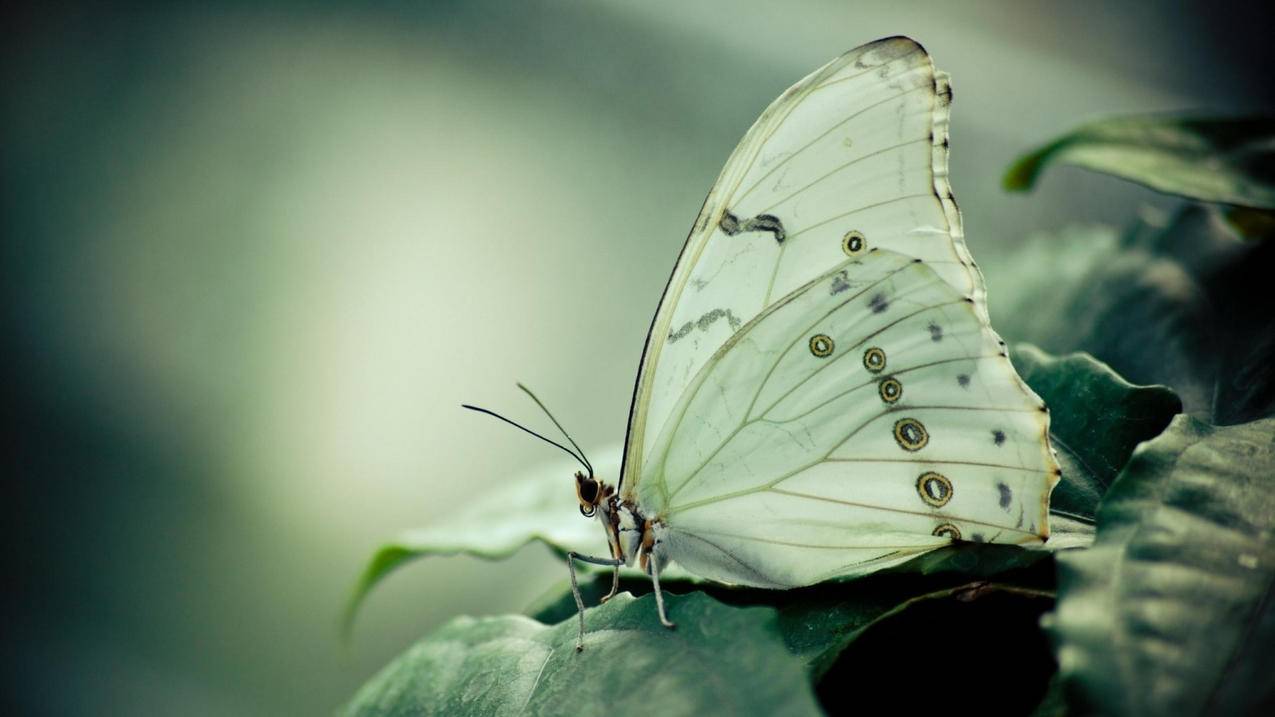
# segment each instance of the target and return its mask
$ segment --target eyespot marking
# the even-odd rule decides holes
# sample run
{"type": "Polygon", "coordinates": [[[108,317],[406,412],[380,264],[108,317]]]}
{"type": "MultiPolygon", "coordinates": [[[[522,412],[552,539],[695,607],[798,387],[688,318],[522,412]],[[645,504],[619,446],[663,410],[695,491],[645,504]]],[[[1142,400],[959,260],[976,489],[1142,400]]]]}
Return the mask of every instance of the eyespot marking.
{"type": "Polygon", "coordinates": [[[913,418],[903,418],[895,422],[893,432],[896,441],[902,449],[911,452],[920,451],[928,442],[928,433],[921,422],[913,418]]]}
{"type": "Polygon", "coordinates": [[[863,362],[866,369],[873,373],[879,373],[886,367],[886,354],[880,347],[871,347],[865,351],[863,362]]]}
{"type": "Polygon", "coordinates": [[[961,535],[960,530],[954,525],[950,523],[945,523],[936,527],[932,534],[937,537],[946,537],[952,540],[961,540],[961,535]]]}
{"type": "Polygon", "coordinates": [[[887,403],[895,403],[901,398],[903,390],[902,384],[895,378],[891,377],[887,377],[879,382],[879,394],[882,400],[887,403]]]}
{"type": "Polygon", "coordinates": [[[849,230],[843,237],[841,244],[844,253],[850,256],[858,256],[863,253],[867,246],[866,236],[857,230],[849,230]]]}
{"type": "Polygon", "coordinates": [[[953,489],[950,479],[936,472],[928,471],[919,476],[916,484],[918,492],[923,501],[933,507],[942,507],[949,502],[953,494],[953,489]]]}
{"type": "Polygon", "coordinates": [[[822,358],[826,357],[832,354],[835,346],[832,338],[825,334],[817,334],[809,340],[809,348],[812,354],[817,357],[822,358]]]}

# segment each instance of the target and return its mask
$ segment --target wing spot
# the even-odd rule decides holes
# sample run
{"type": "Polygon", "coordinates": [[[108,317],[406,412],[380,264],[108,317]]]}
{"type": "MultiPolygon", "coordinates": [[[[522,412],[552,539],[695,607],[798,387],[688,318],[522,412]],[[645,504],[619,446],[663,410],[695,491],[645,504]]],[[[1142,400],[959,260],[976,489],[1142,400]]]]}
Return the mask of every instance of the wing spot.
{"type": "Polygon", "coordinates": [[[729,211],[725,211],[718,224],[722,232],[729,236],[734,236],[743,232],[766,231],[771,233],[778,244],[782,244],[786,237],[786,232],[779,217],[769,214],[764,214],[741,220],[729,211]]]}
{"type": "Polygon", "coordinates": [[[896,441],[902,449],[911,452],[920,451],[928,442],[929,437],[927,431],[921,422],[913,418],[904,418],[897,421],[894,425],[893,433],[896,441]]]}
{"type": "Polygon", "coordinates": [[[903,391],[902,385],[895,377],[887,377],[879,382],[879,394],[882,400],[888,404],[892,404],[896,402],[901,398],[903,391]]]}
{"type": "Polygon", "coordinates": [[[824,358],[832,354],[834,349],[835,344],[831,337],[825,334],[817,334],[809,340],[809,349],[813,355],[820,358],[824,358]]]}
{"type": "Polygon", "coordinates": [[[718,308],[707,312],[695,321],[688,321],[676,331],[670,331],[668,338],[669,344],[674,343],[684,338],[694,330],[705,331],[709,329],[713,323],[725,317],[732,331],[737,331],[743,323],[730,309],[722,309],[718,308]]]}
{"type": "Polygon", "coordinates": [[[829,295],[835,295],[851,289],[851,285],[848,278],[848,272],[844,270],[834,275],[829,290],[829,295]]]}
{"type": "Polygon", "coordinates": [[[917,482],[917,490],[922,500],[927,504],[933,507],[942,507],[949,502],[953,494],[953,489],[950,479],[936,472],[928,471],[919,476],[917,482]]]}
{"type": "Polygon", "coordinates": [[[960,387],[964,389],[968,389],[970,382],[970,376],[967,374],[959,374],[957,377],[957,382],[960,387]]]}
{"type": "Polygon", "coordinates": [[[852,257],[861,255],[867,247],[867,243],[865,235],[859,231],[855,230],[850,230],[844,235],[841,244],[844,253],[852,257]]]}
{"type": "Polygon", "coordinates": [[[884,351],[878,347],[871,347],[865,351],[863,362],[866,369],[873,373],[879,373],[885,368],[887,359],[884,351]]]}
{"type": "Polygon", "coordinates": [[[869,308],[875,313],[880,314],[889,308],[889,302],[884,293],[875,293],[872,297],[869,303],[869,308]]]}
{"type": "Polygon", "coordinates": [[[927,327],[930,334],[930,337],[933,342],[940,342],[943,338],[943,330],[941,326],[934,322],[930,322],[927,327]]]}
{"type": "Polygon", "coordinates": [[[992,431],[993,441],[996,446],[1002,446],[1005,442],[1006,438],[1005,433],[999,429],[995,429],[992,431]]]}
{"type": "Polygon", "coordinates": [[[937,537],[946,537],[954,541],[961,540],[961,535],[960,530],[954,525],[950,523],[943,523],[936,527],[932,534],[937,537]]]}
{"type": "Polygon", "coordinates": [[[1012,501],[1013,495],[1011,488],[1006,484],[1002,482],[998,482],[996,486],[999,495],[998,500],[999,506],[1008,512],[1012,501]]]}

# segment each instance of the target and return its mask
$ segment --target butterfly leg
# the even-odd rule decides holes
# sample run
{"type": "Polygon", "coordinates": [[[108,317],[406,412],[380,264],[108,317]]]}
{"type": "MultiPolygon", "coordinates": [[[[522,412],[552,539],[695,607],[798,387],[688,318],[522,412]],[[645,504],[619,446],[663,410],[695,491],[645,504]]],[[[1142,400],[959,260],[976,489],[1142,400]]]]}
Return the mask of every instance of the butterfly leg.
{"type": "Polygon", "coordinates": [[[611,567],[615,568],[618,580],[618,568],[625,561],[611,558],[601,558],[583,555],[573,552],[567,552],[567,558],[572,592],[578,609],[579,627],[576,647],[577,653],[584,649],[583,641],[584,629],[584,615],[585,607],[578,583],[575,567],[576,560],[587,563],[611,567]]]}
{"type": "Polygon", "coordinates": [[[652,579],[653,588],[656,599],[659,618],[662,625],[670,629],[674,628],[676,625],[667,618],[662,592],[659,580],[659,569],[658,562],[653,549],[647,553],[647,564],[649,573],[652,579]]]}
{"type": "Polygon", "coordinates": [[[600,599],[601,604],[606,602],[617,594],[619,585],[619,565],[613,568],[613,578],[611,591],[600,599]]]}

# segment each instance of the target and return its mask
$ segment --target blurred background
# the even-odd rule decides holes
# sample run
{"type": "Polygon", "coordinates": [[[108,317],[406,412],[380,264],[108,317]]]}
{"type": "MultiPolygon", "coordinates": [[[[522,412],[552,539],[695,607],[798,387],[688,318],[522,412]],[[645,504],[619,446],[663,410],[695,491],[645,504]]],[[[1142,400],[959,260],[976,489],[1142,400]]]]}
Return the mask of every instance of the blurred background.
{"type": "Polygon", "coordinates": [[[887,34],[918,38],[955,81],[951,171],[972,252],[988,266],[1028,235],[1088,223],[1128,224],[1136,206],[1168,202],[1132,185],[1071,169],[1051,171],[1034,195],[1003,195],[998,178],[1015,155],[1090,118],[1114,113],[1193,109],[1241,113],[1275,105],[1266,18],[1256,3],[1151,2],[1099,5],[1059,3],[637,2],[566,0],[325,5],[226,3],[107,6],[46,3],[8,9],[4,25],[2,194],[6,436],[4,496],[5,714],[327,714],[393,656],[452,615],[513,612],[564,577],[560,564],[538,546],[502,563],[446,558],[410,564],[373,593],[348,648],[338,640],[337,617],[354,579],[380,540],[447,515],[485,489],[555,456],[544,446],[458,407],[466,400],[532,418],[515,380],[531,384],[587,448],[621,441],[643,337],[688,228],[727,155],[760,111],[787,86],[842,51],[887,34]]]}

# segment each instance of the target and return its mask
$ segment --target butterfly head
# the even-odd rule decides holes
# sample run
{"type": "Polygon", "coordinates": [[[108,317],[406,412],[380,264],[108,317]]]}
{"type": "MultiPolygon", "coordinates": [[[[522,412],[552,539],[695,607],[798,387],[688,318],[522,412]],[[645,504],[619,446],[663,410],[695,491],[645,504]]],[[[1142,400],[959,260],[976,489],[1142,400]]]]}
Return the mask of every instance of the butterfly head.
{"type": "Polygon", "coordinates": [[[580,513],[586,517],[593,517],[599,507],[614,494],[614,488],[607,484],[581,472],[577,471],[575,475],[576,483],[576,489],[580,513]]]}

